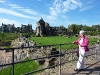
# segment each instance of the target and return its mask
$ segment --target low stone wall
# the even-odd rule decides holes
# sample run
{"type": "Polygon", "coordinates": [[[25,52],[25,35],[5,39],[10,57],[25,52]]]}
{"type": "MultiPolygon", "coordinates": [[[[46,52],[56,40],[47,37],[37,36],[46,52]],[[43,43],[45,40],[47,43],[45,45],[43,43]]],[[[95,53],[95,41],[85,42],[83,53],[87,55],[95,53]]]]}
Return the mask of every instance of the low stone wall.
{"type": "Polygon", "coordinates": [[[4,46],[11,45],[11,41],[7,41],[9,42],[0,43],[0,46],[4,46]]]}

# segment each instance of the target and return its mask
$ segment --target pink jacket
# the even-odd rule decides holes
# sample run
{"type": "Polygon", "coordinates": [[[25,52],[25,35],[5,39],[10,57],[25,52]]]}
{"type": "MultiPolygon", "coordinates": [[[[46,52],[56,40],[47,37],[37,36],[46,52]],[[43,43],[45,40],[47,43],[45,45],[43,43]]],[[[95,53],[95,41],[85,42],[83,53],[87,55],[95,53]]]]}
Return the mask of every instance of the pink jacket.
{"type": "Polygon", "coordinates": [[[79,44],[79,42],[81,38],[81,36],[76,42],[75,40],[74,44],[77,44],[81,46],[82,48],[83,46],[85,51],[89,51],[88,47],[88,43],[89,43],[88,39],[85,35],[84,37],[83,42],[82,44],[79,44]]]}

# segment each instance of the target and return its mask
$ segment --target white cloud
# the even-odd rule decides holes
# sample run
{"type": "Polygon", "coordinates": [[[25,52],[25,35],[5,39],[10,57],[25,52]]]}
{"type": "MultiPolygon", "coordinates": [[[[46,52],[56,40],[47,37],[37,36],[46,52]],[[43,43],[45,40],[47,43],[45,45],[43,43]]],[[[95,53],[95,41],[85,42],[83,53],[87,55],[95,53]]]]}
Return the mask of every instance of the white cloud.
{"type": "Polygon", "coordinates": [[[93,7],[92,3],[96,0],[92,0],[88,1],[85,3],[84,4],[79,11],[85,11],[93,8],[93,7]]]}
{"type": "Polygon", "coordinates": [[[55,0],[52,7],[50,7],[50,13],[53,15],[57,14],[55,15],[62,13],[66,13],[67,11],[74,10],[77,8],[82,6],[82,3],[78,0],[64,0],[66,1],[60,0],[55,0]]]}
{"type": "Polygon", "coordinates": [[[85,6],[93,3],[95,0],[89,0],[86,4],[85,6]]]}
{"type": "Polygon", "coordinates": [[[61,17],[65,19],[69,19],[70,18],[65,15],[61,15],[61,17]]]}
{"type": "Polygon", "coordinates": [[[50,7],[50,14],[54,16],[57,16],[57,14],[56,10],[52,7],[50,7]]]}
{"type": "Polygon", "coordinates": [[[11,15],[18,17],[20,17],[30,19],[37,20],[36,17],[30,16],[25,15],[11,10],[3,8],[0,8],[0,13],[3,13],[11,15]]]}
{"type": "Polygon", "coordinates": [[[45,21],[49,23],[53,23],[51,24],[56,23],[57,23],[56,20],[57,22],[57,17],[50,15],[49,16],[45,15],[45,21]]]}
{"type": "Polygon", "coordinates": [[[15,4],[5,4],[7,5],[11,7],[11,8],[22,9],[24,7],[21,7],[15,4]]]}
{"type": "Polygon", "coordinates": [[[29,14],[35,15],[39,14],[38,13],[34,11],[31,9],[30,9],[23,7],[20,6],[15,4],[6,4],[12,8],[19,10],[20,10],[29,14]]]}
{"type": "Polygon", "coordinates": [[[69,21],[69,17],[66,15],[65,14],[67,11],[74,10],[78,8],[78,7],[81,8],[82,4],[79,0],[54,0],[53,4],[54,5],[49,8],[50,12],[50,16],[46,17],[51,20],[47,21],[51,23],[52,21],[52,25],[53,24],[57,25],[58,22],[58,25],[62,24],[66,24],[67,25],[73,23],[72,21],[69,21]],[[60,22],[60,20],[61,20],[61,21],[60,22]]]}
{"type": "Polygon", "coordinates": [[[35,25],[37,24],[33,22],[30,23],[29,20],[24,20],[24,22],[21,22],[14,20],[6,18],[0,18],[0,27],[2,23],[7,24],[14,24],[16,28],[17,27],[21,27],[21,24],[26,24],[24,25],[31,24],[32,24],[32,28],[35,29],[37,27],[35,25]]]}
{"type": "MultiPolygon", "coordinates": [[[[20,17],[18,18],[22,17],[20,18],[25,18],[25,20],[27,20],[22,22],[28,23],[32,22],[31,23],[36,24],[36,22],[41,18],[39,17],[43,17],[44,21],[48,22],[50,25],[54,25],[57,26],[55,25],[65,24],[63,23],[68,24],[73,22],[69,21],[67,16],[62,14],[68,12],[66,11],[74,10],[79,7],[81,7],[81,2],[80,2],[77,0],[64,0],[66,1],[60,0],[54,0],[54,4],[53,1],[53,0],[52,1],[53,4],[52,7],[49,8],[50,12],[50,14],[42,14],[37,12],[30,8],[23,7],[19,5],[10,3],[5,3],[5,5],[7,5],[9,9],[4,8],[0,8],[0,13],[7,14],[13,16],[20,17]],[[33,22],[32,20],[34,20],[34,23],[33,22]],[[30,15],[31,13],[31,17],[30,15]],[[17,11],[19,12],[16,12],[17,11]]],[[[2,22],[6,23],[8,20],[10,24],[12,23],[16,23],[16,25],[18,25],[16,21],[7,19],[7,21],[6,20],[5,18],[3,22],[2,20],[2,22]]],[[[38,0],[40,1],[42,0],[38,0]]]]}
{"type": "MultiPolygon", "coordinates": [[[[40,19],[40,17],[43,17],[46,21],[50,23],[55,23],[56,20],[58,19],[55,16],[57,15],[56,12],[52,7],[50,9],[55,11],[52,11],[50,15],[43,14],[39,13],[33,10],[33,9],[30,9],[30,8],[25,8],[25,7],[22,7],[16,4],[13,4],[13,3],[7,3],[5,5],[9,6],[12,10],[10,10],[5,8],[0,8],[0,10],[2,10],[2,11],[0,11],[0,13],[10,14],[10,15],[17,16],[17,17],[27,18],[27,19],[34,19],[35,21],[38,21],[40,19]],[[21,10],[21,12],[24,12],[27,13],[27,15],[24,15],[25,14],[19,13],[19,12],[14,12],[18,10],[21,10]],[[29,16],[29,14],[32,14],[32,16],[29,16]],[[53,14],[51,15],[51,14],[53,14]],[[34,16],[32,17],[32,16],[34,16]],[[15,10],[16,9],[16,10],[15,10]],[[15,10],[15,11],[14,11],[15,10]]],[[[41,1],[41,0],[38,0],[41,1]]]]}
{"type": "Polygon", "coordinates": [[[23,7],[20,6],[16,4],[8,3],[3,4],[9,6],[10,6],[11,9],[14,9],[21,10],[21,12],[24,12],[28,14],[36,15],[39,14],[35,11],[34,10],[23,7]]]}
{"type": "Polygon", "coordinates": [[[0,3],[5,3],[5,0],[0,0],[0,3]]]}
{"type": "Polygon", "coordinates": [[[19,9],[24,11],[22,12],[25,12],[29,14],[36,15],[37,15],[39,14],[31,9],[21,9],[19,9]]]}
{"type": "Polygon", "coordinates": [[[5,18],[0,18],[0,24],[4,23],[5,24],[15,24],[15,27],[20,27],[21,25],[22,24],[14,20],[12,20],[5,18]]]}
{"type": "Polygon", "coordinates": [[[87,6],[80,9],[80,11],[84,11],[88,10],[92,8],[91,4],[90,6],[87,6]]]}
{"type": "Polygon", "coordinates": [[[67,1],[63,2],[63,12],[66,12],[71,10],[75,10],[77,8],[82,6],[82,3],[77,0],[65,0],[67,1]]]}
{"type": "Polygon", "coordinates": [[[41,1],[43,0],[39,0],[37,1],[41,1]]]}
{"type": "Polygon", "coordinates": [[[89,25],[88,20],[84,19],[83,20],[82,18],[81,23],[85,25],[85,24],[88,25],[89,25]]]}

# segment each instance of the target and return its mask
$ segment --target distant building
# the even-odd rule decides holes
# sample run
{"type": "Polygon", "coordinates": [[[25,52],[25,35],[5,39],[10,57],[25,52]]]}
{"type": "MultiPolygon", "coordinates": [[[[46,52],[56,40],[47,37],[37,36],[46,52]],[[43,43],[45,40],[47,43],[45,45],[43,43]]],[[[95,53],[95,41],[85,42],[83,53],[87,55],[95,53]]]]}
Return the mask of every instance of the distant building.
{"type": "Polygon", "coordinates": [[[65,28],[66,27],[57,26],[59,27],[55,26],[57,27],[50,27],[50,28],[52,35],[57,35],[66,33],[65,28]]]}
{"type": "Polygon", "coordinates": [[[21,27],[21,32],[24,33],[32,33],[33,32],[32,25],[31,24],[25,25],[22,24],[21,27]]]}
{"type": "Polygon", "coordinates": [[[0,33],[1,31],[1,26],[0,28],[0,33]]]}
{"type": "Polygon", "coordinates": [[[19,33],[21,32],[21,27],[16,27],[16,32],[19,33]]]}
{"type": "Polygon", "coordinates": [[[3,24],[2,22],[2,25],[0,29],[1,29],[1,32],[11,32],[11,33],[15,32],[15,28],[14,24],[3,24]]]}
{"type": "Polygon", "coordinates": [[[42,19],[44,18],[41,18],[36,24],[36,36],[51,36],[51,33],[49,24],[42,19]]]}
{"type": "Polygon", "coordinates": [[[65,33],[66,31],[64,26],[53,27],[49,26],[49,23],[45,22],[42,17],[36,24],[36,36],[50,36],[55,35],[53,36],[65,33]]]}

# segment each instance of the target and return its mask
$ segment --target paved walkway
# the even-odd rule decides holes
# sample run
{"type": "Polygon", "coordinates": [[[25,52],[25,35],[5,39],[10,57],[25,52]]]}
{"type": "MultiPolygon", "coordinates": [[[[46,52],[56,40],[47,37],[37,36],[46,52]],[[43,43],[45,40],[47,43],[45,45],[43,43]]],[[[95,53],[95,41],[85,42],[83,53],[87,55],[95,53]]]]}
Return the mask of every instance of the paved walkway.
{"type": "MultiPolygon", "coordinates": [[[[75,72],[74,70],[76,66],[77,61],[67,64],[66,63],[63,67],[62,74],[60,75],[100,75],[100,51],[98,51],[97,54],[97,59],[95,59],[91,57],[85,58],[85,71],[79,71],[75,72]]],[[[94,57],[95,57],[95,56],[94,55],[94,57]]]]}
{"type": "Polygon", "coordinates": [[[62,73],[61,75],[100,75],[100,60],[95,60],[87,58],[85,58],[85,71],[79,71],[75,72],[74,69],[76,66],[77,61],[73,62],[74,63],[70,63],[70,65],[65,64],[63,68],[62,73]],[[66,65],[66,66],[65,67],[65,65],[66,65]]]}
{"type": "MultiPolygon", "coordinates": [[[[85,58],[85,71],[79,71],[75,72],[74,69],[76,66],[77,61],[75,61],[71,63],[67,63],[62,66],[61,75],[100,75],[100,61],[98,58],[97,60],[90,58],[85,58]]],[[[35,75],[59,75],[59,73],[58,69],[56,73],[54,69],[54,72],[49,73],[47,72],[43,72],[35,75]]]]}

